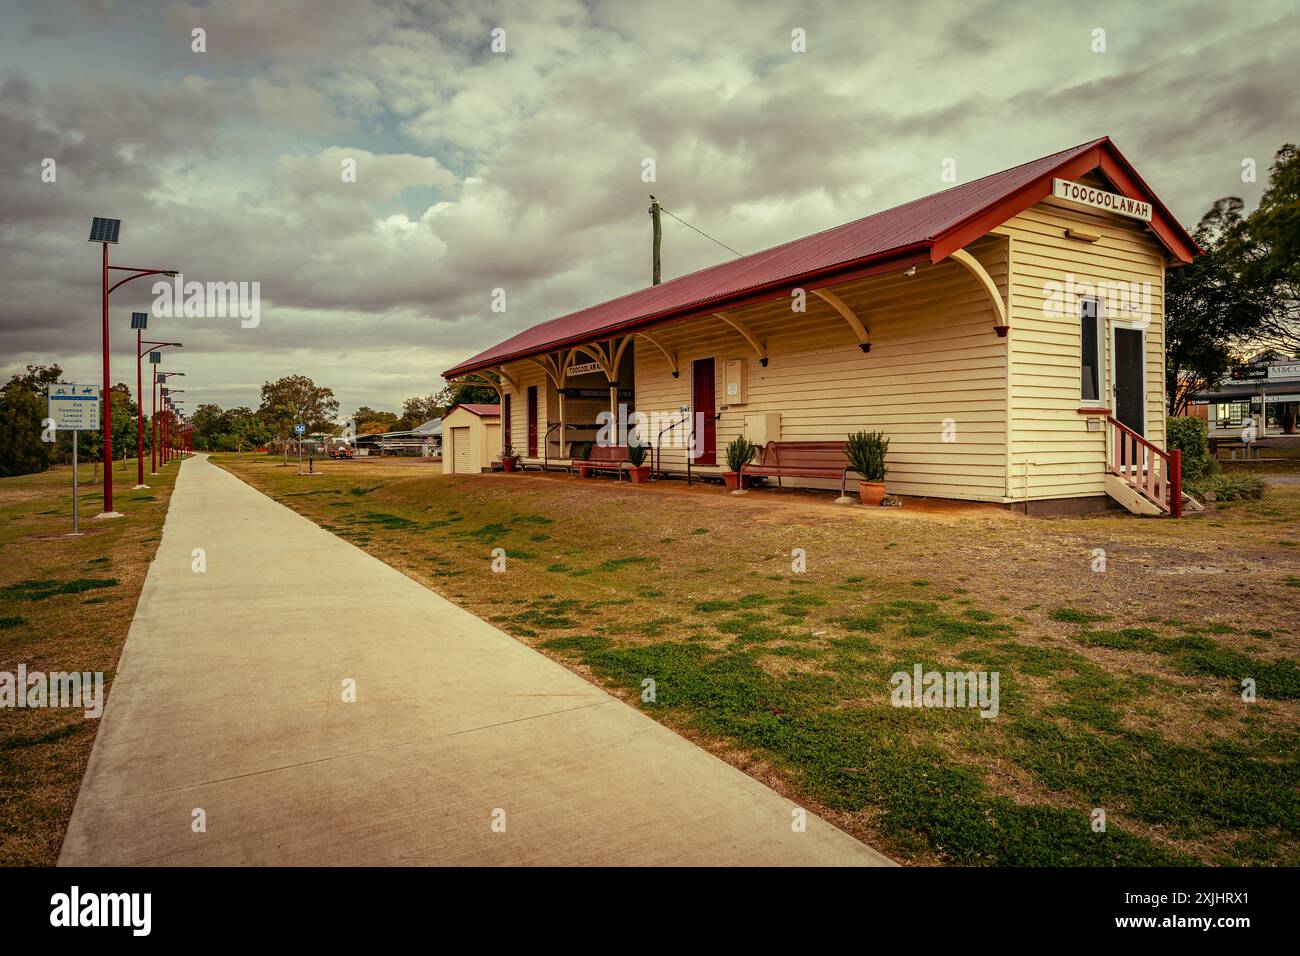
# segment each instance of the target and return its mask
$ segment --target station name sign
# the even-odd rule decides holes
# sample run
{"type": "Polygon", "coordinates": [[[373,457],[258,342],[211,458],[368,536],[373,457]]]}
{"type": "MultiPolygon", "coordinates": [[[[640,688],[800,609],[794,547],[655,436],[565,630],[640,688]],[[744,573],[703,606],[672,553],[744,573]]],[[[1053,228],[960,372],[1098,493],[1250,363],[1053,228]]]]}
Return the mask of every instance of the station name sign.
{"type": "MultiPolygon", "coordinates": [[[[608,400],[610,394],[608,389],[588,388],[564,388],[558,390],[560,394],[569,399],[600,400],[608,400]]],[[[633,396],[633,389],[618,389],[618,400],[631,400],[633,396]]]]}
{"type": "Polygon", "coordinates": [[[567,371],[567,375],[574,376],[601,371],[603,366],[596,362],[588,362],[590,363],[579,364],[571,366],[567,371]]]}
{"type": "Polygon", "coordinates": [[[1137,219],[1148,222],[1152,221],[1152,208],[1150,203],[1072,181],[1056,178],[1053,182],[1053,194],[1055,198],[1137,219]]]}

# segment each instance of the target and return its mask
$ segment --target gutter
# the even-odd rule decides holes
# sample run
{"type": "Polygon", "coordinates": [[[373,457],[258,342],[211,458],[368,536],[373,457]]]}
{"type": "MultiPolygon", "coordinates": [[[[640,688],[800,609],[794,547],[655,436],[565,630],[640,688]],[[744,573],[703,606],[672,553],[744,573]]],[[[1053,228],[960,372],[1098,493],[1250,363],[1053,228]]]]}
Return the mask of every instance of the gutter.
{"type": "Polygon", "coordinates": [[[933,239],[877,254],[707,299],[646,316],[640,316],[594,331],[583,332],[540,346],[526,348],[478,362],[472,360],[444,371],[443,377],[448,378],[502,365],[572,345],[582,344],[606,337],[699,317],[703,314],[722,308],[735,308],[769,300],[786,289],[800,287],[810,291],[837,283],[908,268],[913,265],[929,264],[933,239]]]}

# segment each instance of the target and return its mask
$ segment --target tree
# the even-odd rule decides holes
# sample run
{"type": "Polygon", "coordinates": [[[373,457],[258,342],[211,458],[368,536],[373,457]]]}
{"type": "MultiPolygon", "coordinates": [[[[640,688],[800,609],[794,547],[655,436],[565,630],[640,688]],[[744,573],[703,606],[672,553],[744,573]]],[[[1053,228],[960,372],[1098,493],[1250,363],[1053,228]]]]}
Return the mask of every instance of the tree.
{"type": "Polygon", "coordinates": [[[19,387],[27,390],[43,401],[47,395],[46,385],[57,383],[62,380],[63,370],[57,363],[49,366],[35,365],[26,365],[27,372],[23,375],[14,375],[5,387],[19,387]]]}
{"type": "Polygon", "coordinates": [[[451,383],[446,386],[435,396],[431,396],[437,409],[436,416],[444,415],[448,409],[457,404],[468,403],[499,404],[500,398],[496,390],[488,386],[459,383],[451,383]]]}
{"type": "MultiPolygon", "coordinates": [[[[26,365],[26,374],[15,374],[0,392],[0,476],[20,475],[46,470],[57,453],[57,446],[41,440],[44,429],[43,423],[48,414],[47,385],[60,382],[64,371],[58,364],[48,366],[26,365]]],[[[70,435],[67,440],[70,455],[70,435]]]]}
{"type": "Polygon", "coordinates": [[[228,447],[238,452],[241,456],[246,447],[257,448],[270,438],[271,434],[264,421],[248,407],[239,407],[230,410],[227,414],[229,424],[228,431],[222,436],[223,442],[222,447],[228,447]]]}
{"type": "Polygon", "coordinates": [[[353,418],[356,423],[356,434],[370,434],[397,430],[396,423],[400,420],[395,413],[378,411],[362,405],[354,414],[353,418]]]}
{"type": "Polygon", "coordinates": [[[1247,269],[1247,280],[1257,287],[1267,289],[1271,297],[1271,306],[1260,333],[1260,344],[1278,349],[1292,355],[1300,355],[1300,150],[1293,144],[1284,144],[1277,153],[1270,170],[1270,180],[1257,208],[1246,220],[1246,228],[1253,244],[1252,254],[1247,269]]]}
{"type": "Polygon", "coordinates": [[[135,454],[137,437],[137,406],[131,395],[131,388],[126,383],[118,383],[110,388],[110,415],[112,442],[112,451],[114,459],[125,462],[126,458],[135,454]]]}
{"type": "Polygon", "coordinates": [[[265,382],[261,390],[261,405],[257,413],[276,438],[282,442],[286,464],[289,438],[294,434],[294,425],[303,424],[307,432],[334,430],[339,407],[331,389],[316,385],[308,376],[290,375],[273,382],[265,382]]]}
{"type": "Polygon", "coordinates": [[[439,395],[431,395],[408,398],[403,404],[402,418],[409,422],[408,429],[440,416],[446,407],[439,403],[439,395]]]}
{"type": "Polygon", "coordinates": [[[1271,296],[1264,281],[1249,269],[1254,247],[1242,211],[1245,204],[1237,197],[1226,197],[1216,201],[1197,226],[1193,237],[1206,252],[1191,263],[1167,272],[1165,292],[1166,352],[1166,390],[1171,415],[1184,415],[1191,394],[1215,386],[1226,374],[1235,349],[1258,335],[1270,308],[1271,296]]]}
{"type": "Polygon", "coordinates": [[[42,440],[43,422],[48,410],[44,397],[39,397],[32,389],[16,383],[20,377],[16,377],[0,391],[0,475],[5,477],[32,473],[46,470],[50,464],[52,445],[42,440]]]}
{"type": "Polygon", "coordinates": [[[219,450],[218,440],[221,435],[229,430],[229,414],[218,405],[213,403],[206,403],[198,405],[192,417],[193,435],[195,447],[206,451],[219,450]]]}

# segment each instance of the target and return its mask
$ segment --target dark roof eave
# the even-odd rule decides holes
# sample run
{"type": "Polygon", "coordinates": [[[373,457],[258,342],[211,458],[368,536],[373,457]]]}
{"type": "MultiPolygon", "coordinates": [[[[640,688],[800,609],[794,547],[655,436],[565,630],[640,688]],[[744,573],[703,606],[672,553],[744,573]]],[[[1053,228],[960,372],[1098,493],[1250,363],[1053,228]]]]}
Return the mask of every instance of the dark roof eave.
{"type": "Polygon", "coordinates": [[[769,299],[777,293],[794,285],[823,287],[837,281],[846,281],[868,275],[903,269],[929,261],[929,251],[935,242],[931,239],[811,272],[787,277],[777,281],[725,294],[659,313],[634,318],[612,325],[594,333],[588,332],[478,362],[471,360],[446,370],[442,377],[449,378],[503,365],[562,348],[594,341],[611,335],[642,330],[655,326],[688,319],[725,307],[738,307],[769,299]]]}

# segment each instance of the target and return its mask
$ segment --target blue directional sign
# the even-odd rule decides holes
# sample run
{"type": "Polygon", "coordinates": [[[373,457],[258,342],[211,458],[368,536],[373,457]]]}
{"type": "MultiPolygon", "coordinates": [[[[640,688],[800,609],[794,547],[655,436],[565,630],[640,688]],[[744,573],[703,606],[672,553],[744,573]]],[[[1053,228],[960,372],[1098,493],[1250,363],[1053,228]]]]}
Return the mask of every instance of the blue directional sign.
{"type": "Polygon", "coordinates": [[[54,421],[56,430],[98,430],[100,426],[100,391],[98,386],[61,383],[47,384],[48,416],[54,421]]]}
{"type": "Polygon", "coordinates": [[[296,435],[303,435],[305,432],[305,425],[301,424],[296,424],[294,430],[296,435]]]}

